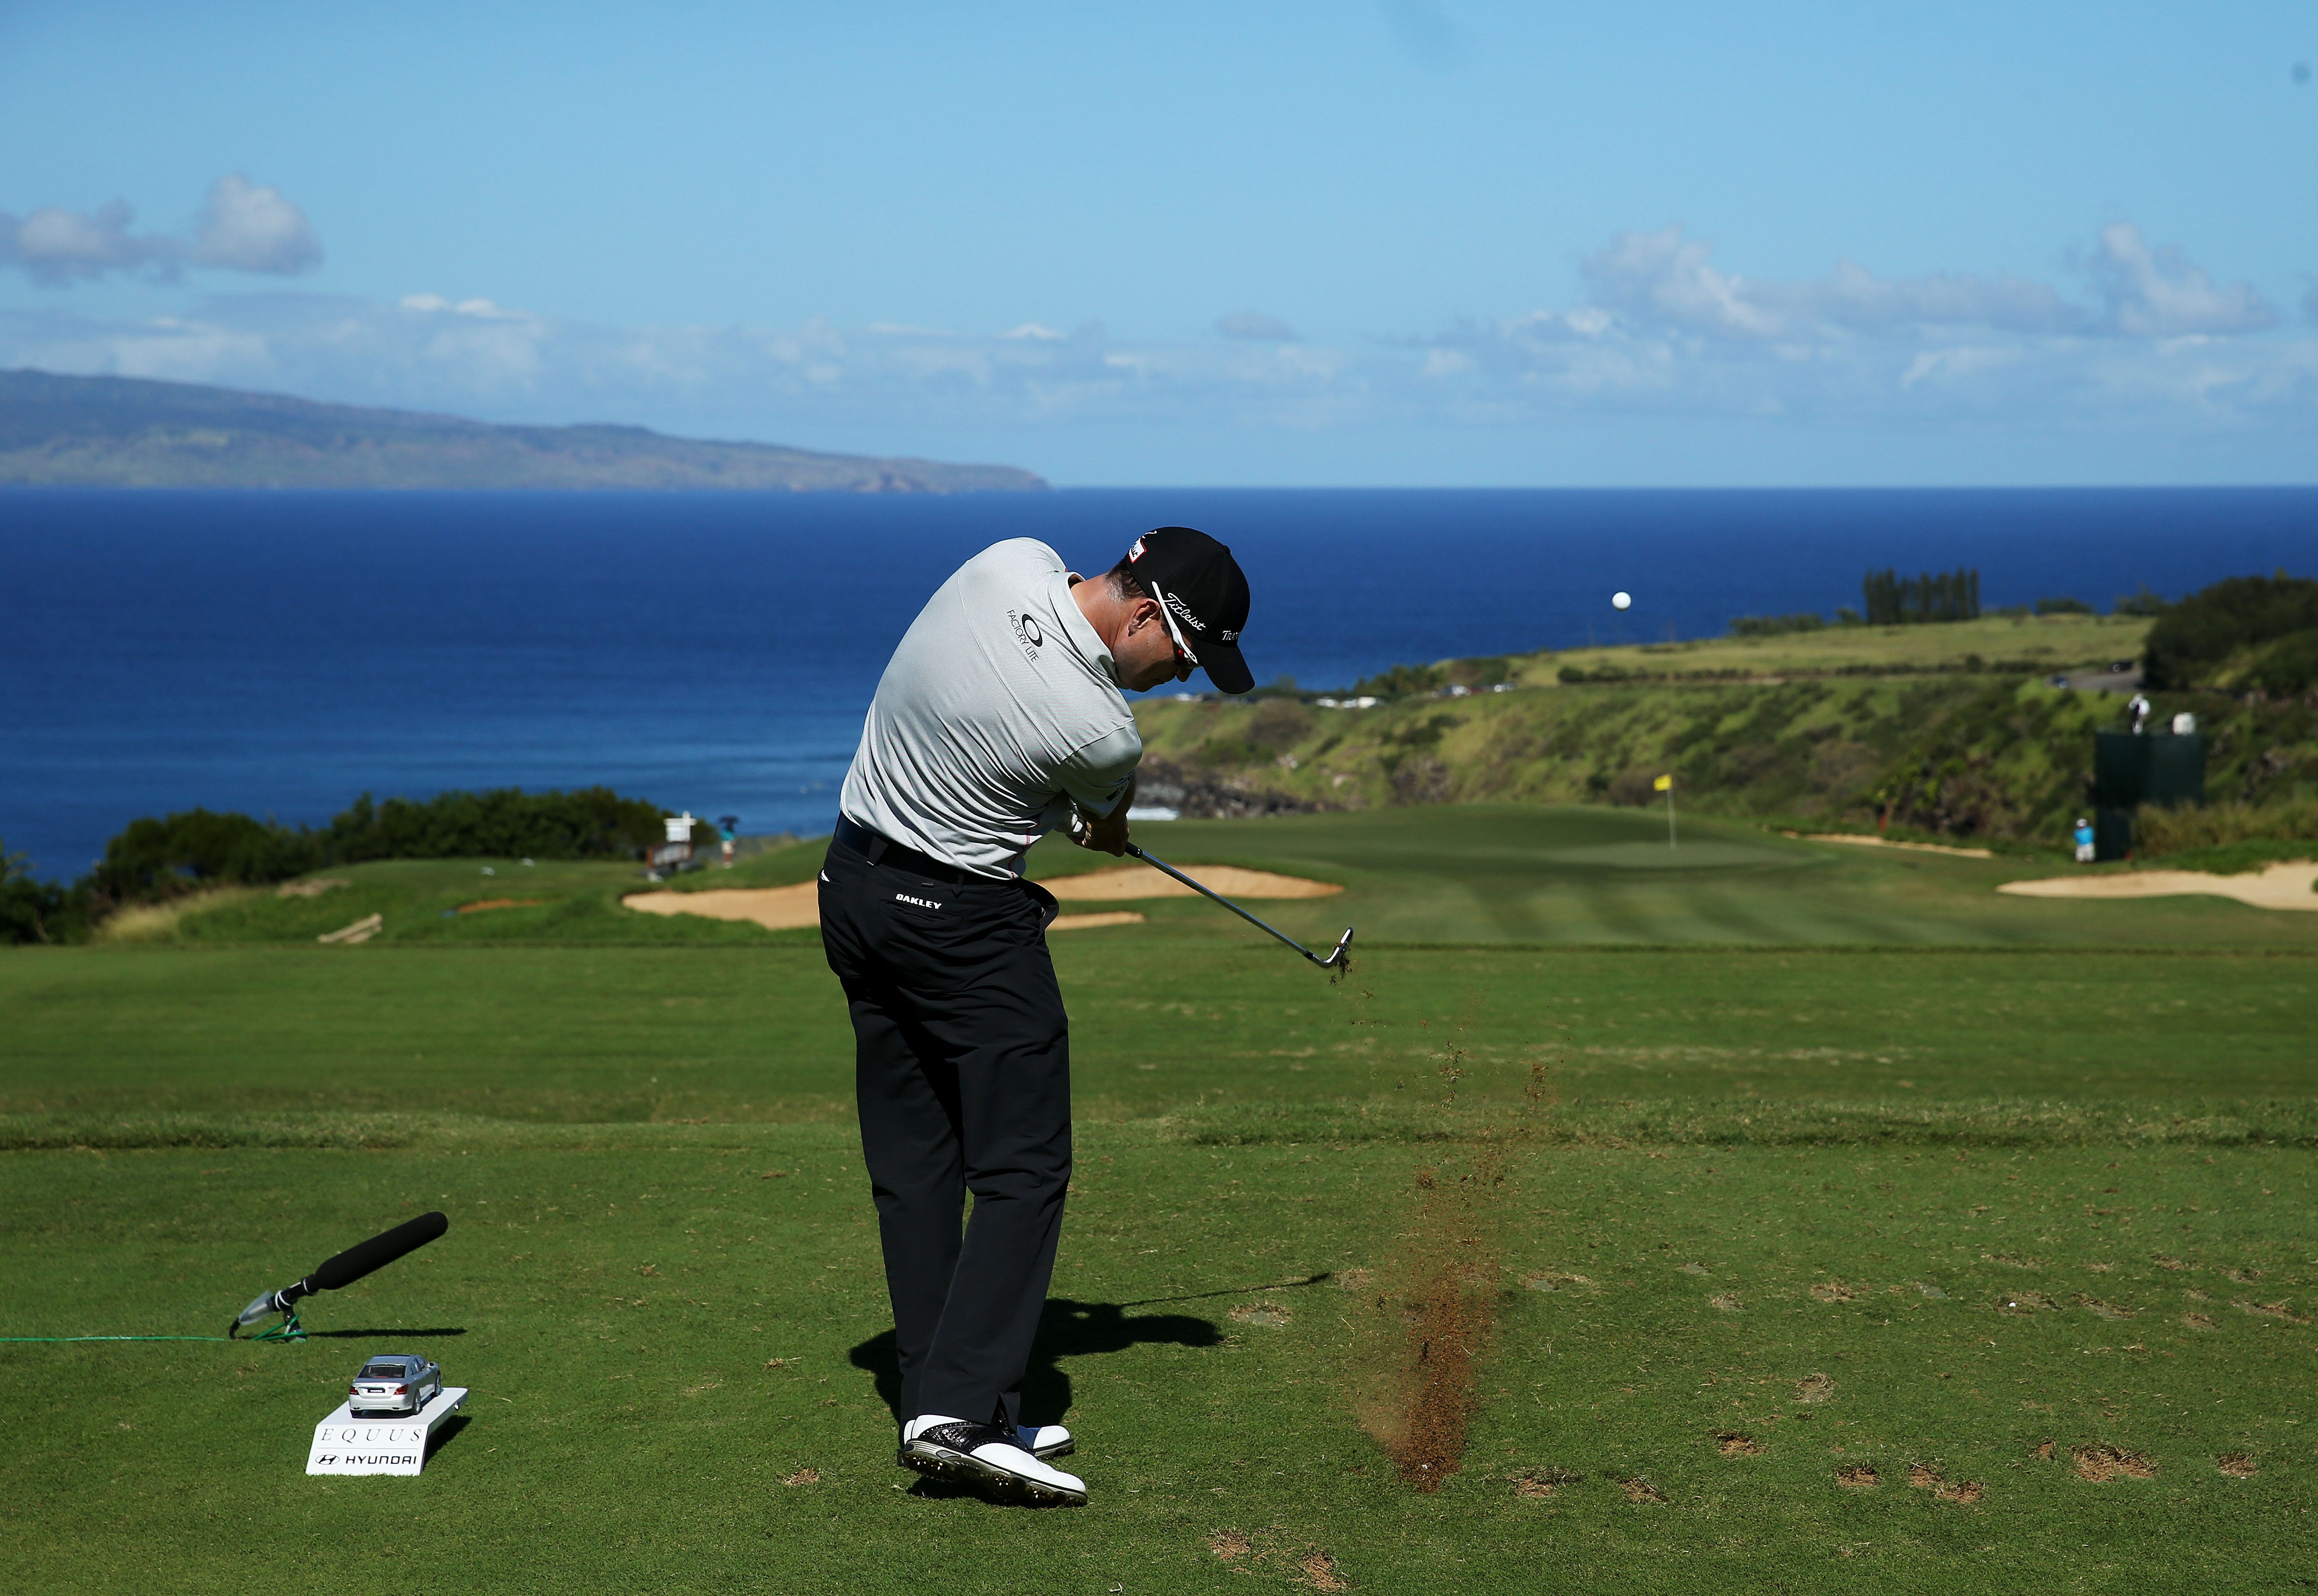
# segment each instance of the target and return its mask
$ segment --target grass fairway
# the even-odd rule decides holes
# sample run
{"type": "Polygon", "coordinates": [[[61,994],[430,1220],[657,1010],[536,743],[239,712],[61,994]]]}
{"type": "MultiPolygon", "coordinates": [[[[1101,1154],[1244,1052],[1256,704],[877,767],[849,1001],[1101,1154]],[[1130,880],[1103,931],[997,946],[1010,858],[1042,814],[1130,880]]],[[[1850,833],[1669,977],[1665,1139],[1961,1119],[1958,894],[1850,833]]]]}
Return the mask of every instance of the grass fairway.
{"type": "MultiPolygon", "coordinates": [[[[1995,897],[1991,885],[2037,865],[1827,848],[1731,829],[1710,865],[1639,864],[1631,815],[1423,811],[1158,829],[1148,840],[1171,858],[1241,863],[1344,882],[1342,897],[1277,906],[1292,928],[1377,942],[1337,986],[1199,903],[1154,902],[1148,925],[1056,939],[1075,1026],[1081,1158],[1031,1406],[1081,1434],[1089,1509],[1033,1515],[930,1492],[892,1466],[882,1282],[849,1114],[849,1037],[817,946],[741,926],[676,932],[615,910],[618,877],[559,880],[540,906],[454,917],[475,867],[410,866],[315,900],[249,900],[183,919],[160,944],[0,955],[0,1333],[218,1333],[235,1308],[355,1238],[428,1206],[453,1215],[444,1242],[310,1308],[306,1344],[0,1344],[0,1572],[8,1589],[238,1591],[294,1568],[357,1591],[1580,1591],[2295,1588],[2317,1566],[2318,1444],[2307,1391],[2318,1310],[2312,919],[2194,901],[2048,905],[1995,897]],[[301,1448],[364,1354],[424,1349],[476,1394],[419,1480],[307,1480],[301,1448]],[[387,933],[364,947],[319,947],[300,914],[342,925],[368,890],[390,905],[387,933]],[[1470,1408],[1447,1468],[1422,1473],[1427,1415],[1470,1408]]],[[[795,880],[801,855],[749,866],[795,880]]]]}

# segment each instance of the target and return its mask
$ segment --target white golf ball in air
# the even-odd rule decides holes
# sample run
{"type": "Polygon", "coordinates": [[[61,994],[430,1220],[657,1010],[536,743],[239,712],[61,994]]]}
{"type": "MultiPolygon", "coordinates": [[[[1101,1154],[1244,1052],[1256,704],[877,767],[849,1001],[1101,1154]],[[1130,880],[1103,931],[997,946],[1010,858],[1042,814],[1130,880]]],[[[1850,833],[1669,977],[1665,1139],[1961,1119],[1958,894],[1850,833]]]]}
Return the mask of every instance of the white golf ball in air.
{"type": "Polygon", "coordinates": [[[1630,594],[1622,591],[1613,594],[1611,601],[1614,608],[1622,611],[1629,608],[1632,601],[1630,594]]]}

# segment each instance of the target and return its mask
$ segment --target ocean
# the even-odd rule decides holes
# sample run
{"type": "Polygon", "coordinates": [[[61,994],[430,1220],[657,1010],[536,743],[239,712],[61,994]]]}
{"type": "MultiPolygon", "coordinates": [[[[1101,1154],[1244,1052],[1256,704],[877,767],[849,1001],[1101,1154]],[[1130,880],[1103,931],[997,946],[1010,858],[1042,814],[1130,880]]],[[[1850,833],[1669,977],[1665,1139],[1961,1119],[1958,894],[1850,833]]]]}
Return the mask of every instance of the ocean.
{"type": "Polygon", "coordinates": [[[1255,593],[1244,647],[1259,679],[1338,688],[1395,663],[1552,647],[1719,635],[1738,614],[1857,606],[1864,570],[1979,569],[1986,607],[2067,594],[2104,607],[2144,584],[2170,598],[2228,575],[2318,567],[2318,489],[1946,490],[1250,490],[1153,489],[931,498],[832,495],[0,491],[0,844],[47,877],[77,876],[130,819],[202,805],[319,825],[363,793],[421,797],[449,787],[607,785],[702,815],[738,814],[745,832],[825,831],[867,701],[889,651],[930,591],[966,556],[1001,537],[1037,536],[1084,571],[1104,569],[1147,526],[1194,525],[1234,546],[1255,593]]]}

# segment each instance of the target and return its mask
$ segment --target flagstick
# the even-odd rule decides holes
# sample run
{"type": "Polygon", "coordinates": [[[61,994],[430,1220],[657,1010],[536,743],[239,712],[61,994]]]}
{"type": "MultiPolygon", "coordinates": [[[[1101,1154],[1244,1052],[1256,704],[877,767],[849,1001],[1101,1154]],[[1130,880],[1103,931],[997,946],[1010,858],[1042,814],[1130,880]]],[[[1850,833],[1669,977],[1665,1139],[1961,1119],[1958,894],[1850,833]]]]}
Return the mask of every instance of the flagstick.
{"type": "Polygon", "coordinates": [[[1667,807],[1669,829],[1669,847],[1674,848],[1676,845],[1676,820],[1673,785],[1669,784],[1667,790],[1667,807]]]}

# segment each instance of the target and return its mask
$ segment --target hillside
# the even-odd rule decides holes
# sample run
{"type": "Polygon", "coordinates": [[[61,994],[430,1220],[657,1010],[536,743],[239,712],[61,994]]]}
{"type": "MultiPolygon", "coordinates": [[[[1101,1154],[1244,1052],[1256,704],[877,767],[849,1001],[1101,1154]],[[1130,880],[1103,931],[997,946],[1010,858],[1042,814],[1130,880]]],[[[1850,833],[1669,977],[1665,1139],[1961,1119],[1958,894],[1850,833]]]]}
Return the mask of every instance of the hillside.
{"type": "Polygon", "coordinates": [[[515,426],[416,412],[342,406],[201,385],[108,377],[76,377],[24,370],[0,372],[0,486],[481,489],[667,489],[939,493],[1045,489],[1043,480],[1019,468],[821,453],[769,444],[688,440],[624,426],[515,426]]]}
{"type": "MultiPolygon", "coordinates": [[[[2122,695],[2050,686],[2054,674],[2091,675],[2139,654],[2149,621],[2122,616],[2053,615],[1891,628],[1845,627],[1808,633],[1448,661],[1390,673],[1400,693],[1369,708],[1330,707],[1315,695],[1270,691],[1251,702],[1148,699],[1137,711],[1150,755],[1144,788],[1148,802],[1180,794],[1186,813],[1239,814],[1454,802],[1653,803],[1655,776],[1673,774],[1681,809],[1727,815],[1815,818],[1829,824],[1889,822],[1923,834],[2053,843],[2086,802],[2094,730],[2121,721],[2122,695]]],[[[2158,693],[2158,713],[2197,712],[2211,745],[2208,796],[2216,802],[2273,804],[2318,784],[2318,712],[2306,702],[2241,701],[2215,693],[2158,693]]]]}

